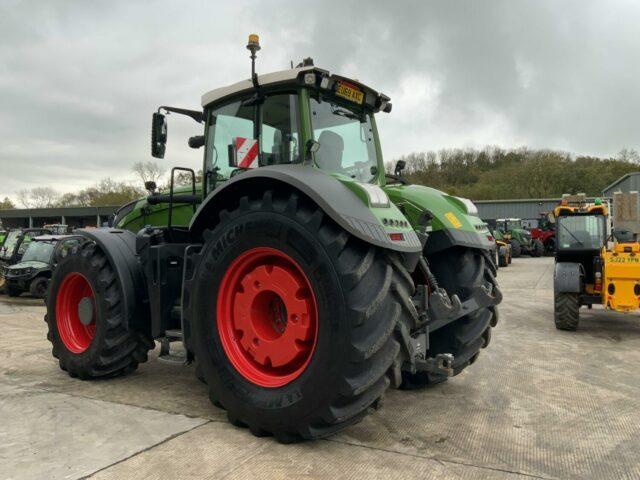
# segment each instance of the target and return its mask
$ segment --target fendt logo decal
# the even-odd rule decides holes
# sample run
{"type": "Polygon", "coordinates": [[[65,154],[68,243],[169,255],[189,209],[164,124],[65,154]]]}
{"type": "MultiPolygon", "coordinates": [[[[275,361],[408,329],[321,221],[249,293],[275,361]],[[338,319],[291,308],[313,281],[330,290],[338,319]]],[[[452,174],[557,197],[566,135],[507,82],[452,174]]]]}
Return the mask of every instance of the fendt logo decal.
{"type": "Polygon", "coordinates": [[[254,168],[258,167],[258,143],[256,139],[252,139],[241,137],[236,137],[237,165],[242,168],[254,168]]]}

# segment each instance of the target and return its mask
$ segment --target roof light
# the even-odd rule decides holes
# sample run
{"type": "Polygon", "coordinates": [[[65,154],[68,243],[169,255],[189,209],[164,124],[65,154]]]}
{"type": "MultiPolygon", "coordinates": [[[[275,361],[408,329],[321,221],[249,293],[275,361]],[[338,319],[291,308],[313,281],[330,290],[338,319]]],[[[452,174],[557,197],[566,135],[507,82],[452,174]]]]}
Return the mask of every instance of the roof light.
{"type": "Polygon", "coordinates": [[[310,85],[311,85],[315,84],[316,80],[316,77],[314,73],[306,73],[304,76],[304,80],[305,84],[310,85]]]}
{"type": "Polygon", "coordinates": [[[321,77],[320,88],[325,89],[329,88],[329,77],[325,76],[321,77]]]}
{"type": "Polygon", "coordinates": [[[248,49],[252,51],[256,51],[260,50],[259,40],[259,36],[256,34],[250,34],[249,36],[247,48],[248,49]]]}
{"type": "Polygon", "coordinates": [[[602,200],[599,198],[595,198],[594,201],[594,205],[602,205],[602,200]]]}

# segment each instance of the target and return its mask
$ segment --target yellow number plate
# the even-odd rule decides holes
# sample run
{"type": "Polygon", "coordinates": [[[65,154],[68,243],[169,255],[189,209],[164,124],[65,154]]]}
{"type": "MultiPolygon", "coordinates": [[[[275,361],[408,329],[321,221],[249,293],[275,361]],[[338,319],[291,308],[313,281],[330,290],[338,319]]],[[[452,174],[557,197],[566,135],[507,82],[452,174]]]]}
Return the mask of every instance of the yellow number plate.
{"type": "Polygon", "coordinates": [[[615,257],[611,256],[610,261],[613,263],[640,263],[640,258],[638,257],[621,257],[619,256],[615,257]]]}
{"type": "Polygon", "coordinates": [[[364,99],[364,92],[361,91],[343,82],[338,82],[336,89],[336,95],[342,97],[351,101],[355,103],[362,104],[364,99]]]}

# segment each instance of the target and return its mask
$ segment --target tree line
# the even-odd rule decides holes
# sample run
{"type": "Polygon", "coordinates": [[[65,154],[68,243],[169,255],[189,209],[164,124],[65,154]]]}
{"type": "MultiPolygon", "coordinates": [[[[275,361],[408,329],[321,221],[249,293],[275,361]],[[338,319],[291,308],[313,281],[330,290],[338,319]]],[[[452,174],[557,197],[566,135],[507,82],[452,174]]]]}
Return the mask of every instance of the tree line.
{"type": "MultiPolygon", "coordinates": [[[[386,165],[387,172],[393,172],[397,160],[403,160],[407,163],[403,174],[412,183],[426,185],[454,195],[479,200],[525,198],[549,198],[558,197],[565,193],[585,193],[590,196],[600,195],[603,189],[625,174],[640,170],[640,156],[636,150],[623,149],[615,157],[575,156],[563,151],[543,149],[486,147],[482,149],[445,149],[437,151],[415,152],[399,157],[386,165]]],[[[135,163],[131,169],[137,179],[128,181],[117,181],[106,177],[94,185],[75,192],[61,194],[51,187],[43,186],[17,192],[18,205],[6,197],[0,202],[0,209],[87,206],[121,205],[145,195],[144,184],[148,181],[156,182],[160,190],[168,188],[164,169],[153,161],[135,163]]],[[[190,184],[190,178],[181,173],[176,178],[176,184],[190,184]]],[[[201,180],[202,172],[197,173],[197,181],[201,180]]]]}
{"type": "Polygon", "coordinates": [[[445,149],[438,151],[417,152],[402,156],[386,165],[387,172],[392,173],[397,160],[403,160],[407,163],[403,175],[412,183],[426,185],[451,194],[477,200],[503,199],[550,198],[559,197],[564,193],[585,193],[590,196],[599,196],[603,189],[625,174],[640,171],[640,156],[636,150],[623,149],[615,157],[603,158],[592,156],[574,156],[566,152],[554,150],[521,148],[515,149],[504,149],[496,147],[487,147],[482,149],[445,149]]]}

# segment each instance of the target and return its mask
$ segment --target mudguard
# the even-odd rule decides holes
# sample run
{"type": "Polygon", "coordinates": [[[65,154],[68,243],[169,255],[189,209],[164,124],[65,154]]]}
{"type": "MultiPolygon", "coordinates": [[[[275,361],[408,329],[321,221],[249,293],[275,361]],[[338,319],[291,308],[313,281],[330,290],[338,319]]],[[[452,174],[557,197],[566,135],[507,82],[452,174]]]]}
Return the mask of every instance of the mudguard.
{"type": "Polygon", "coordinates": [[[136,235],[128,230],[105,228],[98,229],[79,229],[74,232],[84,236],[95,242],[105,254],[116,272],[120,282],[123,304],[123,310],[125,314],[125,328],[139,330],[150,335],[150,313],[146,281],[143,269],[136,255],[136,235]]]}
{"type": "Polygon", "coordinates": [[[288,187],[292,187],[310,198],[331,218],[339,225],[354,236],[374,245],[387,249],[407,253],[421,253],[422,246],[416,233],[410,225],[395,224],[396,220],[401,223],[406,218],[391,201],[390,206],[382,208],[368,205],[365,200],[342,182],[332,176],[317,169],[304,166],[288,165],[272,165],[244,172],[223,183],[206,198],[194,215],[189,228],[191,232],[197,235],[211,226],[211,221],[218,218],[218,212],[233,205],[239,196],[269,188],[276,190],[288,187]],[[395,227],[385,226],[380,218],[393,219],[395,227]],[[390,233],[402,233],[402,240],[391,240],[390,233]]]}
{"type": "Polygon", "coordinates": [[[581,293],[582,289],[582,267],[580,263],[566,262],[559,262],[555,264],[554,279],[554,292],[559,293],[581,293]]]}
{"type": "Polygon", "coordinates": [[[399,185],[395,184],[384,187],[385,191],[396,205],[405,213],[415,227],[419,228],[423,218],[426,214],[430,219],[430,229],[429,237],[425,246],[425,254],[431,254],[455,246],[462,246],[492,251],[495,247],[493,240],[488,237],[490,233],[485,223],[478,217],[467,212],[465,204],[459,199],[432,188],[420,185],[399,185]]]}

